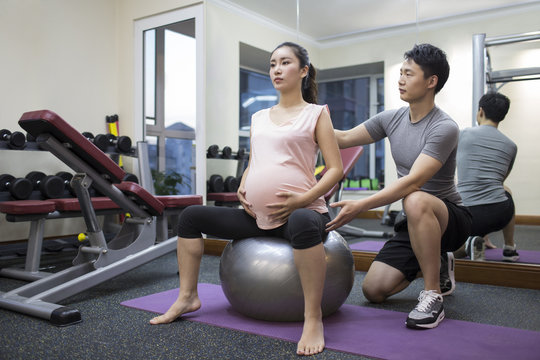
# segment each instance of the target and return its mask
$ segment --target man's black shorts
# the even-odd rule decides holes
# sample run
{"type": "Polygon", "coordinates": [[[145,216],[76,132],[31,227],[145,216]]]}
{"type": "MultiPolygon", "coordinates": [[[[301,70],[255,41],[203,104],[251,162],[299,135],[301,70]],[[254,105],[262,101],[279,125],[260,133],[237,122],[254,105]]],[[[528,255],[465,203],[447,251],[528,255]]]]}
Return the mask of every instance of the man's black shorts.
{"type": "MultiPolygon", "coordinates": [[[[373,261],[379,261],[389,265],[401,271],[409,282],[413,281],[420,270],[420,267],[411,246],[409,235],[405,224],[396,232],[395,236],[388,240],[373,261]]],[[[464,244],[471,232],[471,214],[466,207],[457,205],[447,200],[443,200],[448,210],[449,215],[447,228],[442,237],[441,242],[441,253],[458,250],[464,244]]]]}
{"type": "Polygon", "coordinates": [[[505,201],[491,204],[472,206],[468,207],[473,219],[471,233],[472,236],[484,236],[490,233],[502,230],[513,219],[515,212],[515,208],[512,196],[509,192],[505,192],[508,198],[505,201]]]}

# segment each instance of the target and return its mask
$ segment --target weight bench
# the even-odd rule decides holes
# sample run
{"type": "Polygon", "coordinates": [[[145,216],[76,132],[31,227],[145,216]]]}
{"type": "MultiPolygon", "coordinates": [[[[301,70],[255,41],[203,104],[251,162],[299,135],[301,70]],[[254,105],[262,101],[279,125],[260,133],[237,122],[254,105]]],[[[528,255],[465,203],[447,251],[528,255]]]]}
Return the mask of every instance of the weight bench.
{"type": "Polygon", "coordinates": [[[218,193],[208,193],[207,196],[207,200],[212,201],[214,201],[215,206],[228,206],[230,207],[237,206],[241,205],[236,192],[222,192],[218,193]]]}
{"type": "MultiPolygon", "coordinates": [[[[121,182],[126,173],[104,153],[54,112],[45,110],[24,113],[19,121],[19,125],[35,138],[41,148],[49,151],[75,171],[71,184],[77,195],[80,211],[86,223],[89,246],[81,246],[72,267],[40,279],[8,292],[0,292],[0,307],[49,320],[53,324],[60,326],[68,325],[81,321],[80,311],[56,303],[152,260],[176,249],[176,237],[157,242],[156,217],[160,217],[167,213],[166,203],[171,209],[202,203],[202,197],[197,195],[165,197],[157,197],[135,183],[121,182]],[[130,214],[125,220],[116,236],[107,243],[97,220],[97,212],[93,207],[88,190],[91,185],[114,202],[119,209],[130,214]]],[[[42,203],[42,211],[51,210],[53,201],[42,203]]],[[[16,204],[9,210],[15,212],[22,207],[16,204]]],[[[43,216],[43,212],[34,217],[43,216]]]]}
{"type": "MultiPolygon", "coordinates": [[[[41,254],[43,241],[45,220],[78,217],[82,216],[79,203],[77,198],[66,198],[64,199],[36,200],[20,200],[0,202],[0,213],[6,214],[6,220],[10,222],[30,222],[30,227],[28,240],[28,244],[24,269],[12,267],[0,269],[0,276],[5,277],[28,281],[35,281],[52,274],[48,272],[39,271],[41,254]]],[[[92,198],[92,206],[98,215],[120,214],[123,210],[108,198],[101,197],[92,198]]]]}

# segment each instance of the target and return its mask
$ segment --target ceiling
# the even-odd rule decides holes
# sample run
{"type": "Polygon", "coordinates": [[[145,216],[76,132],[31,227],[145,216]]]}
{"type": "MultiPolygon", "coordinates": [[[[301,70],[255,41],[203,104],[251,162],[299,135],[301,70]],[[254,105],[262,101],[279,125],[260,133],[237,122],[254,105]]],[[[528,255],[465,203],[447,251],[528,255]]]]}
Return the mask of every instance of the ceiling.
{"type": "Polygon", "coordinates": [[[322,42],[389,29],[398,29],[404,26],[414,26],[419,24],[461,17],[468,15],[481,14],[491,11],[503,11],[532,4],[538,4],[540,1],[500,0],[220,0],[241,8],[245,11],[288,28],[297,32],[297,3],[299,10],[298,28],[301,35],[318,42],[322,42]]]}

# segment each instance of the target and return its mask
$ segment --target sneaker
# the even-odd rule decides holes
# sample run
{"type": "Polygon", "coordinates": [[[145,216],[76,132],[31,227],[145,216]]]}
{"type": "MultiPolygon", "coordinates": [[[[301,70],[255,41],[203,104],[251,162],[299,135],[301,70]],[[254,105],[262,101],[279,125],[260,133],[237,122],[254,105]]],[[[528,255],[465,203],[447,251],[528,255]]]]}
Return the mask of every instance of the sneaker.
{"type": "Polygon", "coordinates": [[[503,252],[503,261],[515,262],[519,259],[519,255],[517,251],[516,250],[516,246],[514,245],[513,247],[506,245],[504,245],[503,252]]]}
{"type": "Polygon", "coordinates": [[[441,295],[445,296],[451,294],[455,289],[455,278],[454,269],[455,263],[454,256],[452,252],[448,252],[441,255],[440,279],[440,283],[441,295]]]}
{"type": "Polygon", "coordinates": [[[472,236],[467,239],[465,246],[465,250],[467,254],[471,260],[481,261],[485,261],[485,242],[483,238],[479,236],[472,236]]]}
{"type": "Polygon", "coordinates": [[[421,329],[430,328],[435,328],[444,319],[443,298],[441,295],[432,290],[422,290],[418,298],[419,302],[413,310],[409,314],[406,321],[406,326],[409,328],[421,329]]]}

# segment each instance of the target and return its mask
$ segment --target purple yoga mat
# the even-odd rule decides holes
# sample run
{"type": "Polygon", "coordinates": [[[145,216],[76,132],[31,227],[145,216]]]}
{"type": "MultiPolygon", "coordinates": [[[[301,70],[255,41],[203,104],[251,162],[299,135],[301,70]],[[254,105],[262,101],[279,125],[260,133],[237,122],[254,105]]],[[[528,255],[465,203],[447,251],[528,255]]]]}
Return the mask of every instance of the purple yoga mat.
{"type": "MultiPolygon", "coordinates": [[[[405,327],[406,313],[349,305],[343,305],[336,313],[324,319],[326,346],[329,349],[361,355],[389,359],[437,358],[470,359],[537,359],[540,352],[540,332],[531,331],[462,321],[446,319],[435,329],[425,330],[412,330],[405,327]]],[[[302,329],[302,322],[285,323],[260,321],[243,316],[231,308],[219,285],[207,284],[199,284],[199,295],[203,305],[200,310],[184,316],[186,320],[195,321],[226,328],[294,342],[299,340],[302,329]]],[[[166,291],[120,303],[125,306],[157,313],[164,313],[177,297],[178,289],[166,291]]]]}
{"type": "MultiPolygon", "coordinates": [[[[519,254],[519,258],[517,262],[522,263],[540,264],[540,251],[523,250],[517,249],[519,254]]],[[[485,256],[486,260],[497,261],[503,261],[503,257],[502,253],[503,251],[500,247],[495,249],[485,249],[485,256]]]]}
{"type": "Polygon", "coordinates": [[[369,241],[363,241],[351,244],[349,244],[351,250],[365,251],[374,252],[378,252],[383,246],[385,242],[386,241],[367,240],[369,241]]]}
{"type": "MultiPolygon", "coordinates": [[[[350,244],[350,248],[353,250],[373,252],[378,252],[383,246],[385,241],[368,240],[350,244]]],[[[520,256],[517,262],[521,263],[540,264],[540,251],[523,250],[517,249],[520,256]]],[[[493,261],[503,261],[502,251],[501,247],[496,249],[485,249],[485,256],[486,260],[493,261]]]]}

